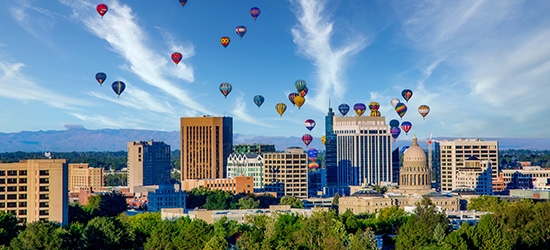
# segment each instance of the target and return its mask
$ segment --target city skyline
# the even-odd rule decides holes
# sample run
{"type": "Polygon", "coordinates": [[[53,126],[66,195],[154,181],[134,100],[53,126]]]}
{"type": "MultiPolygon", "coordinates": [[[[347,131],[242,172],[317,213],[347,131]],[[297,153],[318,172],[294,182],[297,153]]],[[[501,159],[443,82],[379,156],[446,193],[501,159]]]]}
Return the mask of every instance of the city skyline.
{"type": "MultiPolygon", "coordinates": [[[[7,1],[0,19],[6,34],[0,40],[0,104],[5,107],[0,124],[0,132],[59,130],[68,125],[80,125],[89,129],[120,128],[177,131],[180,117],[229,116],[234,118],[234,132],[240,134],[300,137],[310,132],[316,141],[324,134],[324,117],[330,105],[339,116],[338,105],[377,102],[387,121],[400,118],[390,104],[391,98],[400,98],[402,89],[412,89],[413,95],[407,104],[409,109],[402,121],[411,121],[413,125],[408,137],[402,133],[399,139],[410,139],[414,133],[420,138],[435,137],[459,137],[546,138],[550,136],[543,128],[550,123],[550,117],[540,115],[550,111],[550,106],[539,103],[550,89],[550,51],[548,26],[550,19],[545,12],[550,3],[544,1],[424,3],[296,0],[286,1],[189,1],[183,9],[176,0],[153,3],[127,3],[116,0],[104,1],[110,8],[102,19],[96,11],[97,2],[88,0],[35,2],[7,1]],[[304,78],[309,89],[304,106],[298,109],[288,101],[288,93],[295,92],[294,81],[304,78]],[[126,89],[118,98],[111,88],[111,83],[118,80],[126,82],[126,89]],[[218,88],[223,81],[233,84],[232,92],[225,99],[218,88]],[[423,104],[430,105],[431,111],[424,121],[416,109],[423,104]],[[169,57],[175,50],[183,54],[183,59],[176,67],[169,57]],[[94,77],[97,72],[106,72],[107,79],[101,88],[94,77]],[[289,106],[281,118],[274,107],[280,101],[289,106]],[[234,31],[238,25],[245,25],[249,31],[240,39],[234,31]],[[249,14],[250,7],[260,7],[261,13],[255,22],[249,14]],[[259,108],[252,102],[254,95],[265,96],[265,103],[259,108]],[[310,117],[318,123],[311,133],[303,124],[310,117]],[[224,49],[219,42],[221,36],[231,37],[231,43],[224,49]]],[[[347,116],[356,114],[351,109],[347,116]]]]}

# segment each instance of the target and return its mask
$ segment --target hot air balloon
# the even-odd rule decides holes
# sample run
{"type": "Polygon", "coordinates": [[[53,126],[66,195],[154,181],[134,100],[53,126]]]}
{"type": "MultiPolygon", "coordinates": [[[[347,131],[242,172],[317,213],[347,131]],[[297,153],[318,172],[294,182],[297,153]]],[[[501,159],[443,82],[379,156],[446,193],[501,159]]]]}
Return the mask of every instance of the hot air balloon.
{"type": "Polygon", "coordinates": [[[183,7],[184,7],[188,0],[179,0],[179,1],[182,6],[183,7]]]}
{"type": "Polygon", "coordinates": [[[307,95],[308,91],[307,85],[305,88],[304,86],[304,89],[300,91],[299,95],[303,97],[305,97],[307,95]]]}
{"type": "Polygon", "coordinates": [[[340,112],[343,115],[341,116],[345,116],[348,112],[350,108],[349,105],[348,105],[344,103],[345,104],[340,104],[338,108],[340,112]]]}
{"type": "Polygon", "coordinates": [[[231,92],[232,88],[231,84],[227,83],[228,82],[224,82],[221,84],[220,85],[219,89],[224,96],[226,98],[229,93],[231,92]]]}
{"type": "Polygon", "coordinates": [[[360,116],[365,112],[366,108],[365,104],[361,103],[357,103],[354,105],[354,109],[358,116],[360,116]]]}
{"type": "Polygon", "coordinates": [[[311,142],[313,138],[310,134],[305,134],[302,136],[302,140],[306,146],[307,148],[311,142]]]}
{"type": "Polygon", "coordinates": [[[276,111],[280,114],[281,118],[284,112],[285,112],[287,107],[286,104],[282,103],[277,103],[275,107],[276,111]]]}
{"type": "Polygon", "coordinates": [[[301,107],[305,102],[305,98],[299,95],[294,97],[294,102],[297,107],[298,105],[299,110],[301,107]]]}
{"type": "Polygon", "coordinates": [[[242,37],[246,34],[247,30],[248,29],[244,26],[238,26],[237,25],[236,30],[237,35],[241,37],[242,40],[242,37]]]}
{"type": "Polygon", "coordinates": [[[407,110],[407,106],[403,103],[400,103],[396,105],[395,110],[396,112],[401,118],[406,114],[407,110]]]}
{"type": "Polygon", "coordinates": [[[400,100],[397,98],[393,98],[391,101],[391,105],[395,108],[398,103],[400,103],[400,100]]]}
{"type": "Polygon", "coordinates": [[[171,58],[176,65],[180,64],[179,63],[182,59],[182,54],[179,52],[174,52],[173,54],[172,52],[171,58]]]}
{"type": "Polygon", "coordinates": [[[250,10],[250,12],[251,16],[255,19],[253,20],[256,21],[256,19],[259,15],[261,11],[260,10],[260,9],[256,7],[252,7],[250,10]]]}
{"type": "Polygon", "coordinates": [[[256,95],[253,99],[254,103],[258,106],[259,109],[260,107],[263,103],[265,99],[264,98],[262,95],[256,95]]]}
{"type": "Polygon", "coordinates": [[[231,38],[227,37],[223,36],[225,37],[220,38],[220,42],[223,47],[225,48],[229,45],[230,41],[230,39],[231,38]]]}
{"type": "Polygon", "coordinates": [[[407,136],[407,134],[410,130],[412,127],[412,123],[408,121],[404,121],[401,123],[401,127],[402,129],[406,134],[407,136]]]}
{"type": "Polygon", "coordinates": [[[404,89],[401,94],[402,94],[403,98],[407,101],[406,102],[408,102],[408,100],[412,97],[413,93],[410,89],[404,89]]]}
{"type": "Polygon", "coordinates": [[[106,13],[108,10],[108,6],[104,4],[99,4],[98,6],[97,4],[96,10],[102,18],[103,18],[103,17],[106,13]]]}
{"type": "Polygon", "coordinates": [[[400,122],[397,120],[395,119],[391,119],[389,123],[390,127],[399,127],[400,122]]]}
{"type": "Polygon", "coordinates": [[[420,107],[419,105],[418,111],[423,118],[424,120],[426,116],[427,116],[430,111],[430,110],[429,106],[425,105],[421,105],[420,107]]]}
{"type": "Polygon", "coordinates": [[[293,105],[295,106],[294,99],[294,97],[298,96],[300,94],[296,93],[290,93],[288,96],[288,98],[293,105]]]}
{"type": "Polygon", "coordinates": [[[315,158],[317,158],[318,154],[318,150],[317,150],[314,148],[310,148],[308,151],[308,156],[311,160],[313,158],[312,162],[313,160],[314,162],[315,158]]]}
{"type": "Polygon", "coordinates": [[[298,93],[300,92],[306,87],[307,83],[303,80],[296,80],[294,84],[298,93]]]}
{"type": "Polygon", "coordinates": [[[102,83],[106,80],[106,76],[107,77],[105,73],[101,72],[100,72],[96,74],[95,77],[98,82],[99,82],[100,86],[102,86],[102,83]]]}
{"type": "Polygon", "coordinates": [[[369,104],[369,108],[371,111],[374,110],[378,110],[380,108],[380,104],[377,102],[370,102],[369,104]]]}
{"type": "Polygon", "coordinates": [[[390,130],[390,132],[392,136],[394,141],[396,140],[401,132],[401,129],[398,127],[392,127],[390,130]]]}
{"type": "Polygon", "coordinates": [[[326,137],[324,134],[321,138],[321,143],[322,141],[323,145],[326,145],[326,137]]]}
{"type": "Polygon", "coordinates": [[[314,170],[318,169],[319,168],[319,164],[315,162],[312,162],[308,165],[309,169],[314,170]]]}
{"type": "Polygon", "coordinates": [[[310,131],[315,127],[316,123],[313,119],[307,119],[304,124],[305,124],[305,127],[310,131]]]}
{"type": "Polygon", "coordinates": [[[119,96],[124,91],[126,86],[124,85],[126,84],[121,81],[116,81],[112,83],[112,88],[115,93],[119,96]]]}

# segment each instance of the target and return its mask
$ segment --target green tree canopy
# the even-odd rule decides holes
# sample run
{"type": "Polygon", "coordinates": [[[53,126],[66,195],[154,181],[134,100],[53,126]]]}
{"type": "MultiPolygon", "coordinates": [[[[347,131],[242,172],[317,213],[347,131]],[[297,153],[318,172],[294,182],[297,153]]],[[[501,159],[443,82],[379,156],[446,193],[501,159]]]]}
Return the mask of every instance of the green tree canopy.
{"type": "Polygon", "coordinates": [[[303,208],[304,206],[302,200],[299,199],[293,196],[283,196],[280,201],[280,205],[290,205],[292,209],[293,208],[303,208]]]}

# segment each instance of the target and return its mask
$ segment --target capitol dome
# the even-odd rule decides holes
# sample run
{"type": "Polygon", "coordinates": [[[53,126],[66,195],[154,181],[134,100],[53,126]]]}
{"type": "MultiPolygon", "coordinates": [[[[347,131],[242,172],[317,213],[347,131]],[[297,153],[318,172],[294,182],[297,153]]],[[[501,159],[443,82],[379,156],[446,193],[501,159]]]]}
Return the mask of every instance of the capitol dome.
{"type": "Polygon", "coordinates": [[[431,169],[428,167],[426,154],[422,148],[418,145],[416,135],[412,140],[412,145],[404,152],[403,161],[403,165],[400,170],[400,182],[399,180],[400,189],[404,190],[406,193],[415,194],[423,194],[431,192],[431,169]]]}
{"type": "Polygon", "coordinates": [[[425,162],[427,157],[425,151],[418,145],[416,136],[415,136],[412,141],[412,145],[407,149],[404,152],[404,161],[409,161],[407,162],[414,161],[421,161],[425,162]]]}

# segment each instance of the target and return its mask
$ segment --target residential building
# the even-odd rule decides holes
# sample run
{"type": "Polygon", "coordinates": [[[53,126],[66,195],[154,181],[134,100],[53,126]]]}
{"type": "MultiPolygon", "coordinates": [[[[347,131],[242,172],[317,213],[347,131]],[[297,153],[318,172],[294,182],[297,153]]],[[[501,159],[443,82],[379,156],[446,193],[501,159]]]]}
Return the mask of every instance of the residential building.
{"type": "Polygon", "coordinates": [[[254,178],[250,176],[236,176],[232,178],[206,179],[197,180],[195,179],[185,180],[181,182],[182,190],[189,191],[195,188],[203,187],[214,190],[220,190],[230,192],[234,194],[243,193],[254,193],[254,178]]]}
{"type": "Polygon", "coordinates": [[[498,166],[498,141],[487,141],[480,139],[456,139],[452,141],[440,141],[434,142],[439,149],[440,169],[441,191],[446,192],[450,192],[455,189],[459,188],[458,185],[457,173],[458,169],[464,167],[467,159],[473,156],[482,161],[488,161],[491,166],[491,178],[496,179],[499,171],[498,166]]]}
{"type": "Polygon", "coordinates": [[[130,192],[134,192],[134,187],[139,186],[144,186],[166,184],[170,183],[170,175],[171,167],[170,163],[171,159],[170,155],[171,153],[170,146],[161,141],[155,141],[140,141],[128,142],[128,185],[130,189],[130,192]]]}
{"type": "Polygon", "coordinates": [[[264,155],[264,187],[266,192],[276,192],[278,197],[283,196],[292,196],[303,199],[308,197],[308,158],[302,147],[289,147],[284,152],[266,153],[264,155]]]}
{"type": "Polygon", "coordinates": [[[250,154],[261,154],[267,152],[276,152],[274,144],[240,144],[238,145],[234,145],[233,148],[233,153],[250,154]]]}
{"type": "Polygon", "coordinates": [[[218,117],[203,116],[199,117],[184,117],[180,119],[181,163],[181,181],[192,179],[218,179],[227,177],[227,160],[232,151],[233,131],[233,121],[231,117],[218,117]]]}
{"type": "Polygon", "coordinates": [[[233,153],[228,157],[227,170],[227,177],[231,179],[232,178],[238,176],[249,176],[253,177],[254,181],[254,188],[255,192],[260,192],[263,188],[263,158],[262,154],[249,154],[237,153],[233,153]]]}
{"type": "Polygon", "coordinates": [[[96,190],[97,189],[104,186],[104,168],[95,168],[89,167],[89,163],[80,163],[76,164],[70,163],[72,164],[68,164],[68,173],[69,177],[68,180],[69,192],[79,192],[81,188],[96,190]]]}
{"type": "Polygon", "coordinates": [[[338,178],[337,182],[337,186],[354,186],[368,184],[379,184],[382,182],[392,182],[392,139],[389,125],[387,125],[383,116],[362,116],[340,117],[333,117],[333,130],[336,135],[336,142],[338,170],[337,174],[338,178]]]}
{"type": "Polygon", "coordinates": [[[491,171],[492,173],[491,163],[488,161],[483,161],[474,156],[470,156],[467,160],[464,161],[464,166],[457,168],[457,181],[456,186],[460,189],[468,188],[474,191],[478,194],[489,195],[493,195],[492,188],[492,180],[491,171]]]}
{"type": "Polygon", "coordinates": [[[12,213],[22,222],[29,223],[41,220],[56,221],[65,226],[68,222],[68,167],[65,159],[31,159],[13,163],[0,163],[0,210],[12,213]]]}

